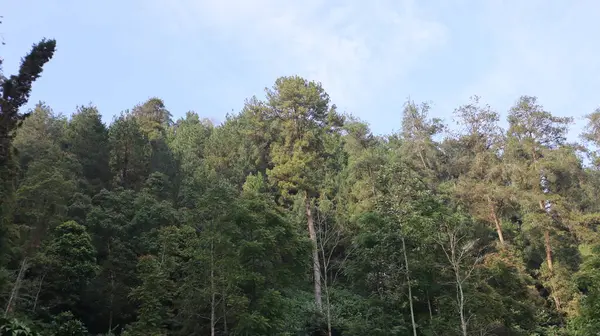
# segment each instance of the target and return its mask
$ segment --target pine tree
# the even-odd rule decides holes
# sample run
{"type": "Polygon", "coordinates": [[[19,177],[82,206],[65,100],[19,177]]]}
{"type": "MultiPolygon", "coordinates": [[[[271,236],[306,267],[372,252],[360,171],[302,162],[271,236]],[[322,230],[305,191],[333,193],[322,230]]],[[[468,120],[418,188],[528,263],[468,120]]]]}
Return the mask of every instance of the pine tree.
{"type": "MultiPolygon", "coordinates": [[[[14,151],[12,145],[16,130],[28,115],[19,113],[19,109],[25,105],[29,98],[34,81],[39,78],[43,70],[43,66],[53,57],[57,41],[44,39],[32,47],[31,51],[22,59],[18,74],[7,77],[0,75],[0,238],[0,254],[7,252],[4,239],[7,235],[13,206],[13,196],[16,173],[18,167],[14,161],[14,151]]],[[[3,62],[0,58],[0,67],[3,62]]]]}

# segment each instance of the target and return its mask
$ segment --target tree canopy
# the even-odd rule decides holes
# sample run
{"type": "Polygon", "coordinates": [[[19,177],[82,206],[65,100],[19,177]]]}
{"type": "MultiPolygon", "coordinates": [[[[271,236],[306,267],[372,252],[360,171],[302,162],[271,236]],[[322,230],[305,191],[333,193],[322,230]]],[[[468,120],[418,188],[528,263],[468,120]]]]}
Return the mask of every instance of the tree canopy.
{"type": "Polygon", "coordinates": [[[279,77],[263,97],[248,98],[242,110],[216,126],[195,112],[169,111],[167,102],[154,97],[118,114],[110,124],[104,124],[97,106],[77,106],[68,117],[56,113],[43,102],[24,112],[33,82],[54,53],[55,40],[41,40],[23,60],[18,74],[1,78],[0,152],[2,187],[0,282],[0,335],[328,335],[436,335],[459,336],[492,335],[591,335],[600,328],[600,257],[600,214],[599,111],[589,113],[581,143],[568,142],[566,136],[573,119],[548,112],[535,96],[517,97],[510,111],[496,111],[478,96],[454,111],[454,124],[432,116],[429,104],[406,101],[398,132],[377,137],[359,118],[339,112],[320,83],[297,76],[279,77]],[[503,115],[509,124],[505,130],[499,125],[503,115]]]}

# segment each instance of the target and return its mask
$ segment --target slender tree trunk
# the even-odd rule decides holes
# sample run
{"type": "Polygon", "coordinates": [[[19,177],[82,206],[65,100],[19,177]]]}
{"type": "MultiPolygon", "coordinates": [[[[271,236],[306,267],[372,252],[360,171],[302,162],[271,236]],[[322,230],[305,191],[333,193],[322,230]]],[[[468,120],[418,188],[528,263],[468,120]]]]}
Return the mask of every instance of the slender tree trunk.
{"type": "MultiPolygon", "coordinates": [[[[553,271],[552,248],[550,244],[550,240],[549,233],[548,229],[544,229],[544,239],[546,252],[546,256],[548,268],[551,272],[553,271]]],[[[532,151],[533,165],[537,172],[537,156],[535,152],[535,148],[533,148],[532,151]]],[[[547,213],[547,209],[546,209],[544,201],[540,200],[538,205],[543,212],[547,213]]],[[[542,193],[544,193],[548,190],[542,190],[542,193]]]]}
{"type": "Polygon", "coordinates": [[[373,175],[372,169],[369,165],[368,171],[369,173],[369,177],[371,184],[371,188],[372,196],[375,197],[376,195],[376,187],[374,182],[372,182],[376,180],[375,179],[373,175]]]}
{"type": "Polygon", "coordinates": [[[108,335],[112,335],[113,319],[113,315],[114,295],[114,274],[113,270],[110,270],[110,278],[111,290],[109,302],[110,306],[109,311],[108,331],[108,335]]]}
{"type": "Polygon", "coordinates": [[[41,278],[38,287],[35,297],[33,306],[32,311],[33,312],[35,313],[37,305],[37,304],[43,283],[46,274],[45,271],[41,278]]]}
{"type": "Polygon", "coordinates": [[[11,294],[7,303],[4,315],[5,316],[12,312],[12,311],[14,304],[18,298],[20,288],[23,277],[28,265],[27,264],[27,257],[25,257],[22,262],[18,273],[17,278],[11,292],[11,294]]]}
{"type": "Polygon", "coordinates": [[[211,294],[211,336],[215,336],[215,323],[216,318],[215,309],[216,296],[214,292],[212,293],[211,294]]]}
{"type": "Polygon", "coordinates": [[[464,294],[461,281],[458,273],[457,271],[456,275],[458,291],[459,307],[462,335],[464,336],[468,336],[467,325],[467,323],[464,312],[464,308],[465,304],[464,299],[464,294]]]}
{"type": "Polygon", "coordinates": [[[461,239],[457,237],[457,232],[451,232],[449,238],[449,244],[448,249],[444,251],[450,264],[455,276],[456,294],[456,299],[460,320],[460,327],[462,336],[468,336],[468,322],[465,316],[465,299],[463,285],[464,281],[470,276],[470,272],[464,275],[461,275],[461,264],[463,260],[465,251],[463,247],[458,246],[458,241],[461,239]],[[464,251],[459,252],[460,248],[464,251]]]}
{"type": "Polygon", "coordinates": [[[211,243],[211,267],[210,272],[211,294],[211,320],[210,318],[211,324],[211,336],[215,336],[215,332],[216,316],[215,312],[216,296],[214,276],[214,246],[212,241],[211,243]]]}
{"type": "Polygon", "coordinates": [[[223,335],[226,336],[228,335],[227,316],[226,303],[226,299],[225,290],[222,295],[222,304],[223,322],[223,335]]]}
{"type": "Polygon", "coordinates": [[[465,305],[465,301],[463,288],[462,284],[464,279],[461,279],[460,270],[460,266],[454,255],[456,254],[453,247],[452,256],[453,261],[454,259],[453,266],[457,290],[457,300],[459,311],[461,326],[462,336],[468,336],[467,323],[464,311],[465,305]]]}
{"type": "MultiPolygon", "coordinates": [[[[546,250],[546,255],[548,267],[551,272],[553,268],[552,257],[552,251],[550,243],[549,234],[547,228],[544,233],[545,246],[546,250]]],[[[538,170],[537,161],[537,156],[535,152],[535,148],[532,148],[532,153],[533,165],[537,173],[538,170]]],[[[545,206],[545,202],[543,200],[539,200],[539,206],[541,210],[547,214],[547,210],[545,206]]],[[[546,193],[546,190],[544,190],[544,186],[542,186],[541,193],[546,193]]],[[[542,181],[540,181],[541,186],[542,181]]],[[[543,177],[540,179],[543,180],[543,177]]]]}
{"type": "MultiPolygon", "coordinates": [[[[114,295],[115,287],[114,272],[111,264],[111,267],[109,271],[110,277],[110,287],[109,308],[109,312],[108,331],[108,335],[112,335],[113,321],[113,315],[114,295]]],[[[111,258],[112,251],[111,250],[111,241],[109,237],[108,246],[108,257],[111,258]]]]}
{"type": "Polygon", "coordinates": [[[321,276],[320,265],[316,233],[314,223],[310,201],[308,195],[306,195],[305,200],[305,208],[307,217],[307,221],[310,239],[312,243],[313,272],[314,276],[314,280],[315,302],[319,310],[322,310],[322,295],[321,276]]]}
{"type": "Polygon", "coordinates": [[[327,324],[328,332],[328,336],[332,336],[331,316],[330,300],[328,286],[325,282],[326,301],[327,306],[326,309],[327,324]]]}
{"type": "Polygon", "coordinates": [[[128,159],[128,144],[126,144],[125,150],[125,154],[124,159],[122,173],[122,182],[125,187],[129,186],[128,185],[126,180],[127,180],[128,159]]]}
{"type": "MultiPolygon", "coordinates": [[[[549,271],[553,271],[553,263],[552,248],[550,240],[550,234],[548,229],[544,229],[544,238],[546,254],[546,258],[549,271]]],[[[539,206],[542,211],[546,211],[546,208],[544,207],[544,203],[543,201],[539,201],[539,206]]]]}
{"type": "MultiPolygon", "coordinates": [[[[550,235],[548,230],[544,230],[544,237],[548,269],[550,272],[550,277],[554,276],[553,271],[553,261],[552,250],[550,240],[550,235]]],[[[559,297],[557,297],[555,291],[556,289],[554,285],[554,280],[551,277],[550,281],[550,287],[551,295],[555,303],[556,308],[559,312],[561,309],[561,305],[559,297]]]]}
{"type": "Polygon", "coordinates": [[[326,305],[326,314],[327,324],[328,336],[332,336],[331,315],[330,295],[329,291],[328,274],[328,268],[329,264],[325,255],[324,246],[322,246],[321,250],[323,261],[323,284],[325,293],[326,305]]]}
{"type": "Polygon", "coordinates": [[[419,149],[418,153],[421,161],[425,169],[429,169],[429,167],[427,163],[426,163],[423,155],[421,150],[419,149]]]}
{"type": "Polygon", "coordinates": [[[113,317],[113,312],[112,307],[109,312],[109,323],[107,335],[113,335],[112,331],[113,317]]]}
{"type": "Polygon", "coordinates": [[[551,289],[552,291],[552,297],[554,300],[556,309],[560,312],[561,310],[561,305],[560,298],[556,296],[555,292],[554,287],[553,285],[551,289]]]}
{"type": "Polygon", "coordinates": [[[408,287],[408,293],[410,312],[411,318],[411,322],[414,336],[417,336],[417,328],[415,320],[413,305],[412,292],[412,287],[410,281],[410,274],[408,261],[406,249],[405,241],[404,237],[401,238],[402,244],[402,248],[405,261],[406,272],[406,276],[408,287]]]}
{"type": "Polygon", "coordinates": [[[430,320],[430,323],[433,319],[433,314],[432,309],[431,302],[428,291],[427,292],[427,298],[428,308],[430,320]]]}
{"type": "MultiPolygon", "coordinates": [[[[552,277],[554,276],[553,271],[553,254],[552,247],[550,239],[550,233],[548,228],[544,228],[544,240],[546,256],[547,266],[550,272],[550,276],[552,277]]],[[[555,286],[553,284],[553,279],[551,279],[550,285],[551,295],[555,303],[556,308],[559,312],[561,309],[560,298],[556,296],[555,290],[555,286]]],[[[540,209],[548,215],[548,211],[545,206],[545,202],[540,199],[539,204],[540,209]]]]}
{"type": "Polygon", "coordinates": [[[545,245],[546,253],[546,257],[549,271],[553,271],[553,265],[552,248],[550,242],[550,238],[549,231],[545,229],[544,234],[545,245]]]}
{"type": "Polygon", "coordinates": [[[490,214],[493,221],[495,225],[496,229],[501,245],[504,246],[505,244],[501,223],[498,217],[497,218],[496,210],[490,198],[488,197],[489,204],[490,208],[490,214]]]}

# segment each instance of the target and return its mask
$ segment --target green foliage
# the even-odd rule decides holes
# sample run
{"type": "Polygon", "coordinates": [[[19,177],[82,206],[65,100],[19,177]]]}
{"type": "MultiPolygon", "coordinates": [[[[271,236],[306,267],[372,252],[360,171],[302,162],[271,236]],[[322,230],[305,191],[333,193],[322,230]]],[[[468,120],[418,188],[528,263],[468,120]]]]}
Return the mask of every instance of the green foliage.
{"type": "Polygon", "coordinates": [[[0,318],[0,336],[40,336],[40,334],[35,332],[31,330],[31,328],[19,320],[15,319],[0,318]]]}
{"type": "Polygon", "coordinates": [[[300,190],[315,194],[318,188],[320,168],[324,163],[324,135],[329,132],[331,127],[336,127],[331,121],[337,121],[336,116],[335,106],[329,107],[329,97],[320,85],[314,82],[309,82],[299,77],[281,77],[276,82],[272,90],[267,90],[268,106],[268,117],[274,119],[278,140],[271,145],[271,159],[274,167],[267,172],[272,181],[277,184],[284,196],[297,194],[300,190]]]}
{"type": "Polygon", "coordinates": [[[573,331],[573,335],[577,336],[582,335],[592,335],[600,330],[600,277],[600,248],[596,245],[593,250],[593,254],[587,257],[575,277],[575,283],[582,293],[579,299],[579,311],[572,321],[570,326],[573,331]]]}
{"type": "Polygon", "coordinates": [[[44,39],[37,44],[33,45],[31,51],[22,59],[18,74],[7,78],[3,76],[1,83],[1,90],[0,107],[1,113],[0,124],[2,144],[0,146],[0,166],[5,166],[10,158],[11,149],[10,146],[10,141],[14,135],[14,132],[20,124],[29,114],[19,115],[19,108],[26,104],[29,98],[33,83],[39,78],[43,70],[43,66],[53,57],[56,46],[56,41],[44,39]]]}
{"type": "Polygon", "coordinates": [[[83,189],[90,195],[97,193],[102,189],[109,186],[110,178],[109,159],[110,151],[108,134],[108,130],[102,121],[101,116],[97,109],[92,106],[83,107],[82,105],[72,117],[66,129],[65,140],[68,147],[68,151],[73,154],[79,163],[81,164],[83,189]]]}
{"type": "Polygon", "coordinates": [[[51,334],[57,336],[85,336],[89,335],[87,329],[81,321],[77,320],[71,312],[62,312],[55,317],[51,325],[51,334]]]}
{"type": "Polygon", "coordinates": [[[165,335],[166,331],[163,325],[167,322],[170,317],[169,307],[172,294],[174,290],[174,284],[170,282],[166,273],[163,269],[163,265],[161,261],[154,257],[150,256],[142,256],[138,264],[138,272],[143,280],[141,285],[133,289],[130,295],[139,304],[137,321],[130,326],[126,331],[126,335],[165,335]]]}
{"type": "Polygon", "coordinates": [[[68,221],[58,226],[54,231],[54,237],[44,252],[46,260],[45,268],[47,268],[45,280],[47,284],[45,294],[40,299],[50,307],[59,310],[64,306],[73,307],[81,300],[81,295],[97,272],[96,253],[90,237],[85,227],[73,221],[68,221]]]}
{"type": "Polygon", "coordinates": [[[12,144],[17,128],[21,125],[22,121],[28,117],[29,113],[21,114],[18,110],[28,102],[33,83],[40,77],[44,65],[53,57],[56,47],[56,41],[44,39],[33,46],[31,50],[22,60],[17,74],[6,77],[0,74],[0,254],[6,252],[5,239],[12,229],[10,225],[10,219],[14,205],[12,201],[15,184],[15,179],[19,167],[14,160],[14,151],[12,144]]]}
{"type": "Polygon", "coordinates": [[[115,177],[115,183],[119,186],[126,188],[139,189],[148,173],[150,168],[150,164],[151,148],[148,141],[136,119],[132,118],[128,115],[122,114],[119,118],[115,120],[109,129],[109,140],[111,149],[110,164],[112,173],[115,177]]]}
{"type": "Polygon", "coordinates": [[[3,191],[0,266],[1,335],[33,335],[38,331],[48,335],[287,335],[361,335],[474,336],[592,335],[600,329],[600,249],[599,172],[595,164],[586,167],[580,153],[585,150],[593,159],[598,142],[598,112],[591,114],[584,135],[588,148],[565,142],[571,118],[558,117],[545,110],[534,97],[522,96],[508,112],[508,130],[500,128],[500,114],[476,97],[455,111],[458,130],[431,116],[430,105],[406,102],[400,132],[385,136],[374,136],[365,122],[338,113],[321,84],[297,76],[279,77],[264,99],[248,98],[239,114],[229,115],[223,124],[215,125],[191,111],[175,122],[162,99],[152,98],[104,125],[99,111],[93,106],[80,107],[70,119],[54,113],[49,106],[38,103],[18,130],[23,116],[18,110],[54,46],[45,41],[21,69],[32,76],[4,78],[1,125],[8,125],[0,152],[7,161],[2,167],[3,191]]]}

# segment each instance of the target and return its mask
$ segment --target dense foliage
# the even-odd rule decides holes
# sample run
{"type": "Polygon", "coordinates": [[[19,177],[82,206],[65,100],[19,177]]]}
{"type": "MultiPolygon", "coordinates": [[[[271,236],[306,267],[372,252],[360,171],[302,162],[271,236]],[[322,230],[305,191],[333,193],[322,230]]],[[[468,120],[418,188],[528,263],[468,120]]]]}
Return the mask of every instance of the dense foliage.
{"type": "Polygon", "coordinates": [[[2,79],[0,153],[2,180],[0,299],[3,308],[0,335],[382,335],[524,335],[592,335],[600,329],[600,206],[600,157],[594,149],[600,145],[600,110],[590,114],[581,145],[565,141],[571,119],[558,117],[545,110],[535,97],[522,96],[507,113],[508,129],[499,127],[500,114],[476,98],[455,110],[456,126],[429,116],[429,106],[407,101],[398,133],[374,137],[366,124],[349,115],[339,113],[320,84],[295,76],[278,78],[264,99],[249,98],[242,111],[216,126],[191,111],[175,122],[161,99],[155,97],[118,115],[107,127],[95,106],[81,106],[68,119],[41,103],[25,115],[19,112],[43,66],[52,56],[55,41],[41,41],[24,60],[20,74],[2,79]]]}

